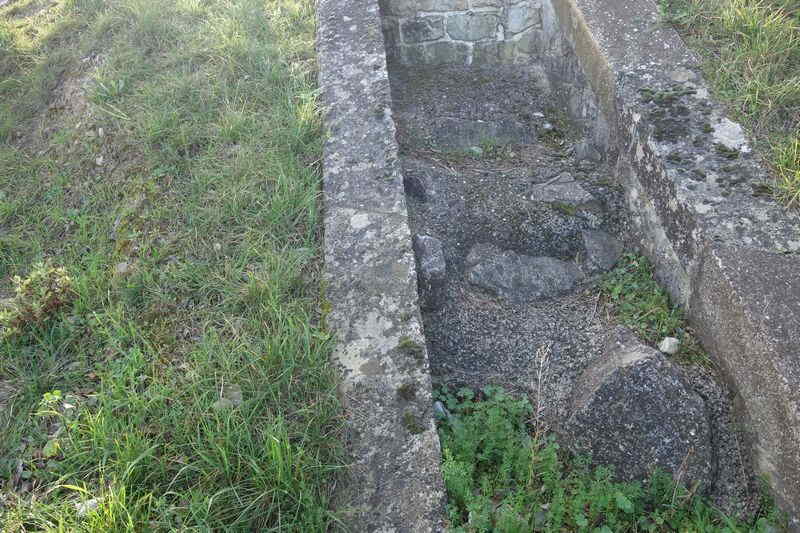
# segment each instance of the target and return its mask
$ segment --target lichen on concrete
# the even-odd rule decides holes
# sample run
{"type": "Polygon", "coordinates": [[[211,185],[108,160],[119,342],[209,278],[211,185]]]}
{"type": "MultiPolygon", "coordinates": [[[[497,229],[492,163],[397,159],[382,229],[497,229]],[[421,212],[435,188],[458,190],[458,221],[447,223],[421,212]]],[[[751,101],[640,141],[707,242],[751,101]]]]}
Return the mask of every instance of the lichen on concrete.
{"type": "Polygon", "coordinates": [[[787,210],[759,192],[770,178],[740,126],[728,118],[722,106],[709,98],[710,91],[701,77],[698,60],[670,27],[664,24],[653,1],[617,2],[613,0],[566,0],[553,3],[561,27],[575,50],[609,127],[608,157],[616,158],[618,174],[625,187],[630,220],[629,239],[654,261],[659,279],[667,286],[674,300],[686,308],[697,332],[737,395],[738,415],[747,429],[754,462],[769,479],[779,501],[793,516],[800,516],[800,397],[800,361],[795,309],[800,302],[796,280],[800,267],[800,212],[787,210]],[[761,271],[762,282],[754,276],[761,271]]]}
{"type": "Polygon", "coordinates": [[[343,475],[335,501],[350,531],[441,531],[444,494],[440,470],[440,450],[432,415],[431,387],[417,298],[417,280],[393,124],[380,15],[376,1],[365,4],[354,0],[319,0],[317,8],[321,98],[329,135],[324,152],[325,263],[326,295],[332,306],[327,322],[338,340],[333,359],[343,374],[340,391],[347,416],[347,447],[352,464],[343,475]]]}

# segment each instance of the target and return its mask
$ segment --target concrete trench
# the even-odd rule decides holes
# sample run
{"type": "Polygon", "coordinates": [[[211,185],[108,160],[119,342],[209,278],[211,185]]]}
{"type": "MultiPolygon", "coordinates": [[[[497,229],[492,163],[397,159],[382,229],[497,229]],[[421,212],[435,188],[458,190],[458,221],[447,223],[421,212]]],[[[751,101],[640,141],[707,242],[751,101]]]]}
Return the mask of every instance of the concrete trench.
{"type": "Polygon", "coordinates": [[[695,59],[672,31],[659,23],[655,6],[644,0],[622,7],[606,0],[318,0],[320,77],[329,138],[326,146],[324,191],[327,295],[332,307],[327,321],[340,340],[334,357],[343,374],[341,392],[348,416],[347,445],[353,459],[336,502],[352,529],[360,531],[442,531],[444,491],[431,394],[434,385],[501,385],[523,394],[542,389],[540,411],[556,432],[574,414],[576,390],[592,365],[608,356],[606,340],[615,330],[598,307],[596,281],[625,247],[647,254],[674,300],[682,304],[720,371],[684,367],[680,380],[702,404],[691,416],[704,419],[708,449],[702,474],[707,497],[730,512],[750,512],[756,504],[757,474],[767,474],[779,502],[795,517],[800,509],[800,353],[798,349],[800,305],[799,217],[750,192],[766,175],[741,131],[709,97],[695,59]],[[542,380],[542,354],[547,352],[547,378],[542,380]]]}

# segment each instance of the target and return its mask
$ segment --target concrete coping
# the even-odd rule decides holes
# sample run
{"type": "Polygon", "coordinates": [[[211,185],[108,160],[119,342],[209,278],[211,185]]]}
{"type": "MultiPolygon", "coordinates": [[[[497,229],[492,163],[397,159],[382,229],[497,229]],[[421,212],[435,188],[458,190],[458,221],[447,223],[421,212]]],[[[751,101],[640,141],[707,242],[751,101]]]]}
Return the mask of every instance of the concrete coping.
{"type": "Polygon", "coordinates": [[[317,5],[319,78],[328,137],[324,151],[324,238],[326,295],[331,307],[327,320],[338,341],[333,358],[342,375],[340,393],[346,414],[347,447],[351,460],[335,502],[349,531],[404,532],[442,531],[444,492],[440,468],[440,447],[432,413],[433,404],[427,354],[418,302],[416,269],[391,109],[385,50],[377,1],[343,0],[320,0],[317,5]]]}
{"type": "Polygon", "coordinates": [[[647,0],[557,0],[553,2],[561,28],[572,45],[610,127],[609,157],[616,158],[618,174],[624,186],[630,221],[630,239],[654,261],[658,275],[676,301],[686,307],[695,330],[736,394],[735,405],[745,428],[756,467],[769,480],[779,503],[796,519],[800,513],[800,275],[800,212],[787,210],[768,197],[758,195],[760,185],[770,179],[741,126],[728,118],[723,107],[709,97],[709,89],[702,77],[697,56],[687,48],[677,33],[663,22],[654,2],[647,0]]]}

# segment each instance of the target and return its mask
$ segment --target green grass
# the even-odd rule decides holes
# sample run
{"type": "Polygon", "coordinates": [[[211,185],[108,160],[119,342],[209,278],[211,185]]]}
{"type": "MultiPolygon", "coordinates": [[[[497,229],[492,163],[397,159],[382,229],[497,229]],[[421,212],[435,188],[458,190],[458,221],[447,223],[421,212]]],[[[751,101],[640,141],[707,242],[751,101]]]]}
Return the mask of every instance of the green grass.
{"type": "Polygon", "coordinates": [[[733,115],[744,124],[753,136],[757,147],[773,170],[775,180],[771,187],[777,199],[792,207],[800,207],[800,85],[800,4],[795,0],[659,0],[665,17],[678,28],[691,46],[703,56],[705,74],[717,96],[727,103],[733,115]]]}
{"type": "Polygon", "coordinates": [[[644,482],[615,483],[609,469],[592,467],[588,461],[565,454],[555,441],[530,424],[533,408],[527,400],[513,397],[497,387],[488,387],[477,393],[466,388],[455,392],[439,391],[438,396],[446,405],[450,415],[440,420],[439,431],[444,455],[443,472],[449,499],[448,514],[451,531],[468,533],[491,532],[505,533],[554,532],[585,532],[608,533],[639,532],[776,532],[783,519],[768,500],[763,501],[760,514],[747,523],[726,516],[695,495],[676,485],[669,475],[657,472],[644,482]]]}
{"type": "Polygon", "coordinates": [[[337,526],[329,507],[332,480],[340,466],[340,413],[328,357],[331,344],[320,313],[318,194],[321,128],[316,101],[312,0],[14,0],[0,8],[0,298],[7,309],[0,351],[0,525],[1,531],[322,531],[337,526]],[[13,276],[43,283],[37,263],[66,270],[70,298],[48,299],[46,288],[13,297],[13,276]]]}
{"type": "Polygon", "coordinates": [[[616,321],[632,329],[645,341],[653,345],[658,344],[664,337],[674,337],[680,339],[680,349],[675,357],[681,362],[711,365],[710,360],[692,334],[681,309],[673,305],[667,292],[655,278],[653,266],[646,257],[628,253],[624,255],[613,270],[606,274],[601,284],[601,291],[605,296],[616,321]]]}

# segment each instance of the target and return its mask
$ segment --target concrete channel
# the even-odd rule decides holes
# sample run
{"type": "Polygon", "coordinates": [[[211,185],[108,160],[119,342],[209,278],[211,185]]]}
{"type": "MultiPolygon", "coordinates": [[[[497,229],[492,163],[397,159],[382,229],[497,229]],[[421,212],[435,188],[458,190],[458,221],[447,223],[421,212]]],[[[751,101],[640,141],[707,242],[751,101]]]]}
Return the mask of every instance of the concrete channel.
{"type": "Polygon", "coordinates": [[[673,30],[661,23],[654,1],[577,0],[318,0],[320,82],[328,137],[324,159],[325,259],[328,323],[338,339],[335,361],[342,373],[341,393],[348,417],[347,446],[353,462],[342,480],[338,504],[355,531],[443,531],[444,490],[440,470],[441,453],[434,423],[432,385],[500,385],[523,394],[536,387],[545,349],[549,375],[539,408],[554,430],[569,433],[581,385],[608,353],[609,337],[621,347],[627,343],[597,310],[596,282],[626,248],[645,254],[655,266],[658,279],[685,310],[717,369],[681,368],[679,381],[700,404],[680,425],[701,419],[707,455],[698,454],[695,473],[716,505],[734,507],[754,495],[757,474],[767,476],[778,503],[796,518],[800,511],[800,217],[758,193],[768,176],[744,133],[710,97],[696,60],[673,30]]]}

